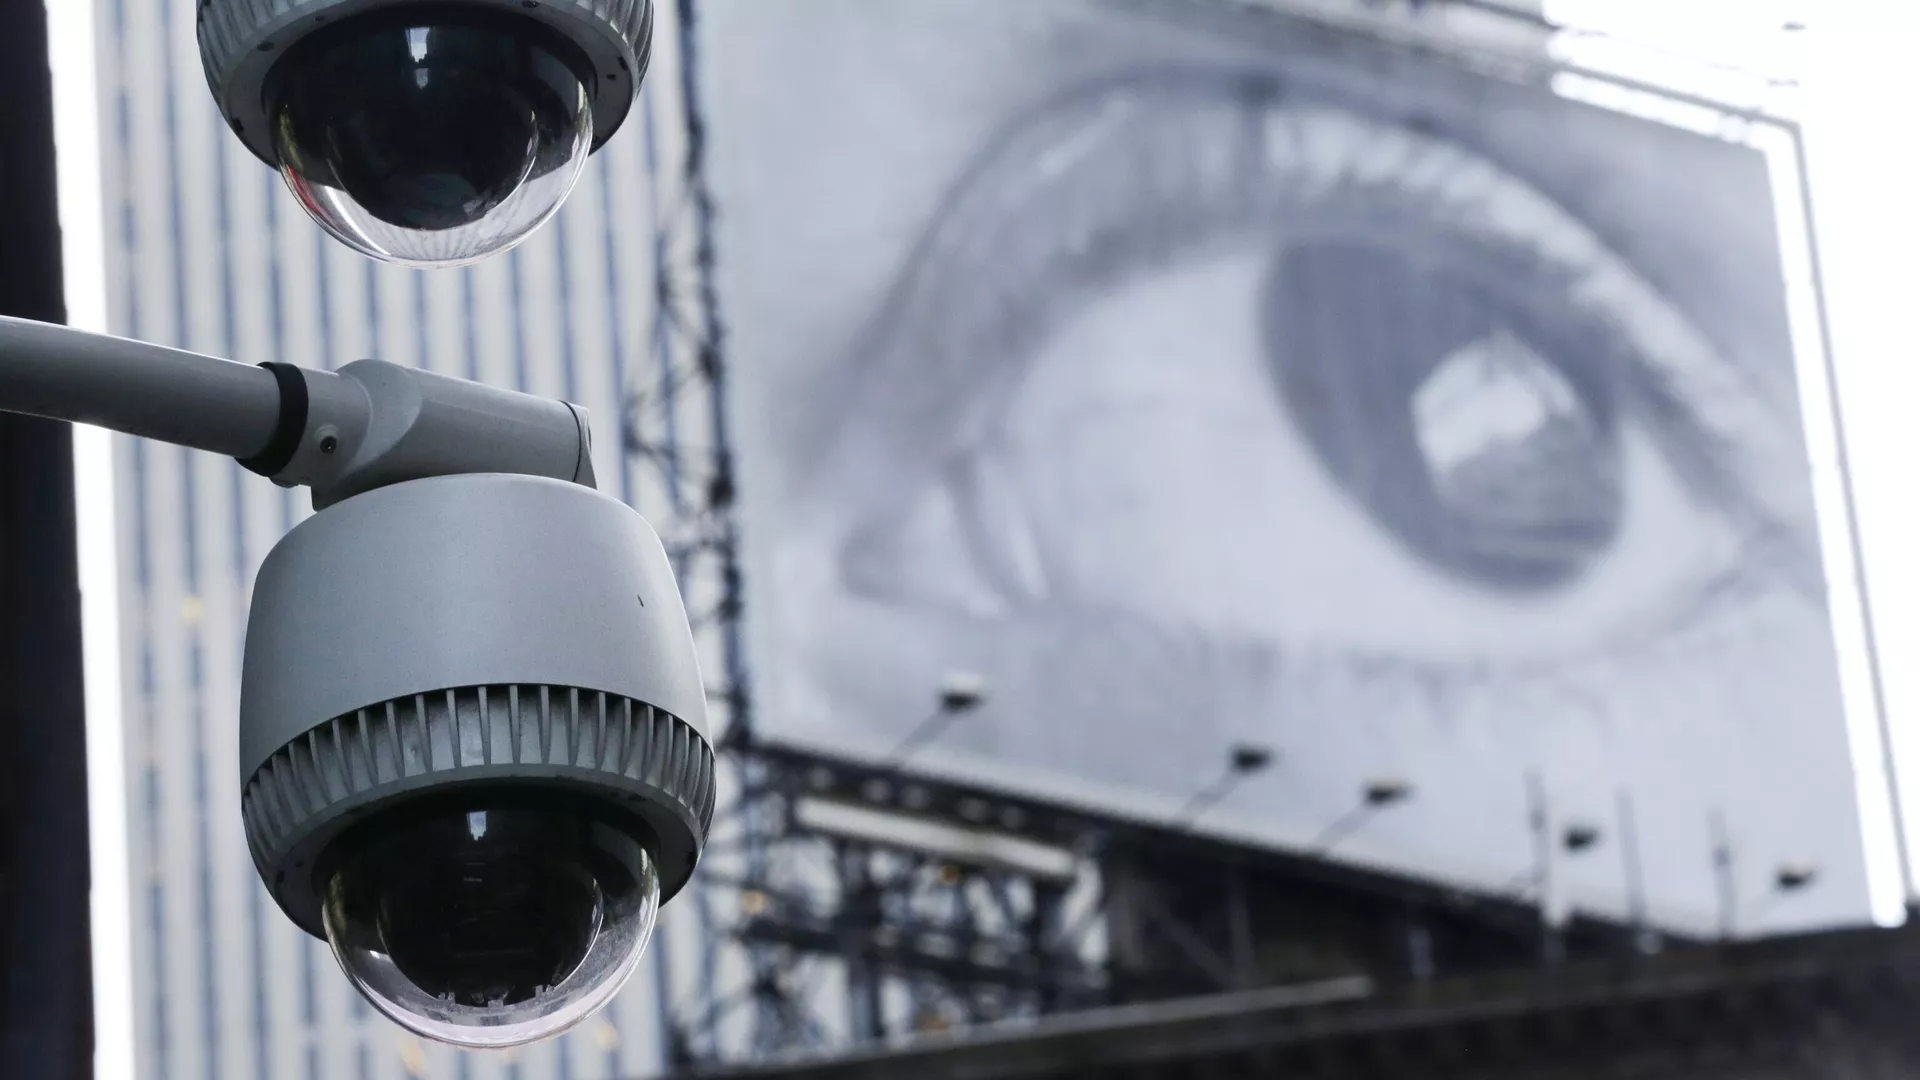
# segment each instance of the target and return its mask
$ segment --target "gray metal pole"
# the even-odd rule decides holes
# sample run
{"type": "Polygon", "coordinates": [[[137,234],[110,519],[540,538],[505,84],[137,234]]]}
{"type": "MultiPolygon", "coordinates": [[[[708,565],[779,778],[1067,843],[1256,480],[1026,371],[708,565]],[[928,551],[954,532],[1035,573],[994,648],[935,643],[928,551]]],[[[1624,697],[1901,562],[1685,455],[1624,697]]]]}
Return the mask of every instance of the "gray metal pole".
{"type": "Polygon", "coordinates": [[[275,377],[266,369],[175,349],[28,320],[0,317],[0,410],[88,424],[237,458],[248,458],[262,451],[273,433],[280,414],[280,392],[275,377]]]}
{"type": "Polygon", "coordinates": [[[0,410],[87,424],[232,457],[283,486],[309,486],[316,510],[370,489],[424,477],[479,473],[508,473],[548,477],[594,488],[588,417],[574,405],[372,360],[357,361],[335,372],[309,371],[282,364],[257,367],[136,341],[25,320],[0,317],[0,410]]]}
{"type": "Polygon", "coordinates": [[[1553,868],[1554,846],[1548,800],[1542,776],[1538,771],[1529,771],[1526,776],[1529,818],[1533,839],[1538,913],[1541,937],[1542,961],[1548,964],[1556,964],[1562,959],[1562,945],[1553,916],[1553,868]]]}
{"type": "Polygon", "coordinates": [[[1733,848],[1723,812],[1717,807],[1710,811],[1708,820],[1712,849],[1712,865],[1714,869],[1719,911],[1718,931],[1721,941],[1730,941],[1736,931],[1737,901],[1733,848]]]}
{"type": "Polygon", "coordinates": [[[1647,931],[1647,906],[1637,833],[1637,822],[1630,792],[1623,788],[1617,792],[1617,812],[1629,924],[1635,950],[1642,950],[1647,931]]]}
{"type": "Polygon", "coordinates": [[[1244,867],[1229,866],[1226,873],[1231,959],[1239,988],[1252,989],[1258,985],[1258,962],[1244,867]]]}

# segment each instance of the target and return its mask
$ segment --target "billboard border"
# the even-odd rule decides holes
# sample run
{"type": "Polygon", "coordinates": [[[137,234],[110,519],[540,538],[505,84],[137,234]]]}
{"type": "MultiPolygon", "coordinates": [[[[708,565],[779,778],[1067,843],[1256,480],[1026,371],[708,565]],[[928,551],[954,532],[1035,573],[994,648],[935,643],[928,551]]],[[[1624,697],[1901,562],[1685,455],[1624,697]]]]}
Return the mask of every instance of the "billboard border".
{"type": "MultiPolygon", "coordinates": [[[[1914,897],[1913,872],[1909,862],[1865,574],[1820,265],[1802,129],[1797,119],[1771,109],[1697,94],[1542,55],[1525,56],[1405,33],[1385,43],[1444,52],[1448,61],[1481,75],[1513,81],[1516,71],[1546,80],[1567,76],[1617,88],[1651,100],[1693,107],[1714,115],[1739,132],[1760,128],[1780,132],[1791,147],[1797,217],[1810,260],[1812,304],[1821,380],[1825,386],[1831,447],[1840,464],[1840,507],[1846,533],[1848,580],[1857,599],[1879,750],[1896,822],[1904,896],[1914,897]]],[[[754,672],[748,662],[754,635],[741,630],[753,564],[740,565],[730,447],[713,447],[728,483],[724,498],[692,512],[724,518],[730,569],[706,632],[725,627],[720,651],[729,679],[711,693],[721,696],[741,720],[728,730],[722,757],[733,758],[741,780],[733,817],[742,830],[750,877],[765,874],[766,842],[780,826],[760,803],[769,797],[768,775],[751,760],[762,755],[834,758],[803,741],[764,735],[753,721],[754,672]]],[[[724,368],[726,305],[714,293],[713,201],[695,153],[690,153],[684,176],[696,207],[695,222],[664,223],[658,236],[661,266],[686,254],[670,252],[668,230],[691,227],[698,232],[692,246],[703,326],[682,327],[698,336],[702,375],[711,378],[724,368]]],[[[1382,37],[1290,0],[1183,0],[1192,6],[1244,10],[1320,26],[1378,41],[1382,37]]],[[[1440,0],[1439,6],[1469,9],[1553,34],[1577,31],[1539,16],[1487,0],[1440,0]]],[[[711,1025],[674,1022],[677,1034],[695,1038],[710,1061],[728,1056],[718,1020],[711,1025]]],[[[705,127],[697,102],[696,76],[688,75],[684,108],[689,140],[698,145],[705,127]]],[[[688,71],[695,69],[694,0],[679,0],[682,46],[688,71]]],[[[1240,842],[1218,835],[1220,844],[1272,857],[1294,854],[1274,845],[1240,842]]],[[[779,1023],[779,1003],[753,990],[760,1022],[779,1023]]],[[[950,786],[951,780],[916,773],[909,762],[901,772],[904,780],[950,786]]],[[[717,416],[730,407],[721,385],[711,387],[717,416]]],[[[1011,801],[1031,801],[1031,793],[1011,789],[995,793],[1011,801]]],[[[1795,374],[1811,361],[1795,345],[1795,374]]],[[[1859,770],[1856,751],[1856,789],[1871,783],[1859,770]]],[[[707,948],[722,949],[725,941],[715,936],[707,948]]],[[[1103,811],[1087,817],[1111,820],[1116,816],[1103,811]]],[[[1831,605],[1829,617],[1838,623],[1839,609],[1831,605]]],[[[1349,871],[1368,874],[1373,868],[1354,867],[1349,871]]],[[[713,965],[706,963],[710,992],[713,965]]],[[[720,430],[734,417],[721,417],[720,430]]]]}

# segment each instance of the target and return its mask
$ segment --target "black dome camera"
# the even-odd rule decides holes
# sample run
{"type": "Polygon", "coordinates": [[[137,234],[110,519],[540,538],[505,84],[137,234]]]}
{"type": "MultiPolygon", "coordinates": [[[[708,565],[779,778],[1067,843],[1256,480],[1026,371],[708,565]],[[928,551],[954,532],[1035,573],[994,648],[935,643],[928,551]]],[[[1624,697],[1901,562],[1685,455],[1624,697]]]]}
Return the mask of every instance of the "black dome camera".
{"type": "Polygon", "coordinates": [[[459,266],[513,247],[557,212],[592,153],[621,125],[638,91],[651,44],[651,5],[646,0],[211,0],[199,8],[199,36],[210,87],[233,129],[255,154],[280,170],[302,207],[333,236],[373,258],[414,266],[459,266]]]}

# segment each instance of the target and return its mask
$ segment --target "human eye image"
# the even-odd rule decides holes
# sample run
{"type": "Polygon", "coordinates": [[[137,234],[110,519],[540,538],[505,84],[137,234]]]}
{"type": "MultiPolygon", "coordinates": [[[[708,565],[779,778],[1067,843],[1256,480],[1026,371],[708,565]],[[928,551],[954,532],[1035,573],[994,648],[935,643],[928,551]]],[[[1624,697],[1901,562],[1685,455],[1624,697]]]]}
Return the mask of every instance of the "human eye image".
{"type": "Polygon", "coordinates": [[[760,75],[714,97],[733,134],[717,140],[721,288],[743,373],[736,403],[758,607],[752,617],[770,737],[877,759],[912,730],[947,672],[977,673],[988,700],[915,757],[916,768],[1241,840],[1493,890],[1528,872],[1531,791],[1547,790],[1555,817],[1609,821],[1634,804],[1646,896],[1631,897],[1616,861],[1569,864],[1557,886],[1567,907],[1619,917],[1638,902],[1676,931],[1710,932],[1715,920],[1714,830],[1739,834],[1749,875],[1820,851],[1822,886],[1770,917],[1812,925],[1862,918],[1867,889],[1776,223],[1781,200],[1762,150],[1559,97],[1547,85],[1466,71],[1308,24],[1144,1],[1005,5],[720,4],[708,29],[714,59],[760,75]],[[1236,745],[1269,748],[1277,763],[1191,823],[1180,815],[1236,745]],[[1411,793],[1321,853],[1328,830],[1381,777],[1411,793]],[[804,55],[777,45],[804,32],[804,55]]]}

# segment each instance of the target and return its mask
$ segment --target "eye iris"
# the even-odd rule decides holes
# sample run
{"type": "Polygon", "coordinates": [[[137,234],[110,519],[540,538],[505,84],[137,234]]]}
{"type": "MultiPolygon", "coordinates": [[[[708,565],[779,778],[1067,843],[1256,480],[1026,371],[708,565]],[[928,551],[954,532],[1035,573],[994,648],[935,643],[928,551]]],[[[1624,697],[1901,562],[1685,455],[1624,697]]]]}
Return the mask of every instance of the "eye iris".
{"type": "Polygon", "coordinates": [[[1619,455],[1607,383],[1588,374],[1612,364],[1603,330],[1581,325],[1565,300],[1524,296],[1482,287],[1478,280],[1514,282],[1512,267],[1475,274],[1487,257],[1476,251],[1449,251],[1447,241],[1397,246],[1341,239],[1292,244],[1275,259],[1264,287],[1262,316],[1266,348],[1282,397],[1323,465],[1387,532],[1425,561],[1483,587],[1511,591],[1543,590],[1569,583],[1597,560],[1620,530],[1623,503],[1619,455]]]}

